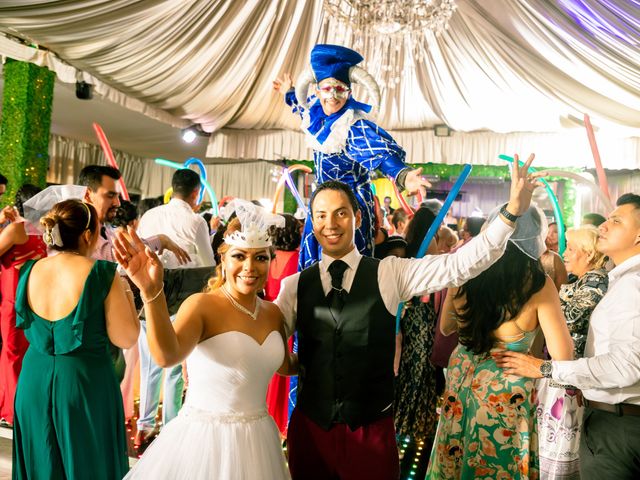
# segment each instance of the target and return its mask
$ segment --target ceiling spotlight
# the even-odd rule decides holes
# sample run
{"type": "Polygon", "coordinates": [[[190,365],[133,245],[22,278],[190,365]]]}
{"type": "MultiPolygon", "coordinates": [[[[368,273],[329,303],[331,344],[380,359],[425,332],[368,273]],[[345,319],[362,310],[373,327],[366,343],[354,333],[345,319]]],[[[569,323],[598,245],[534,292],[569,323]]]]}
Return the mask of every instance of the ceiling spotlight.
{"type": "Polygon", "coordinates": [[[195,124],[181,130],[181,136],[184,142],[189,143],[193,143],[195,139],[199,136],[210,137],[210,132],[205,132],[199,124],[195,124]]]}

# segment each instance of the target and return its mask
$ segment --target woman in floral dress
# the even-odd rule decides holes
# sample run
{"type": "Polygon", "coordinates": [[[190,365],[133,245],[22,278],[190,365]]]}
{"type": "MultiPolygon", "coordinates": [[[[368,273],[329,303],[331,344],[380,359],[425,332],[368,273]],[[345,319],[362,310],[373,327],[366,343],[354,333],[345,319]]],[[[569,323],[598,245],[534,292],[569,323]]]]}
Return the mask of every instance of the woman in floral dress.
{"type": "MultiPolygon", "coordinates": [[[[545,276],[539,261],[540,256],[546,249],[544,242],[546,226],[544,216],[539,209],[532,207],[518,221],[503,257],[490,268],[458,289],[449,290],[443,312],[441,330],[446,335],[458,330],[459,342],[450,359],[442,409],[427,476],[432,479],[538,479],[537,441],[534,380],[513,375],[506,375],[496,364],[493,354],[502,349],[528,352],[540,327],[545,336],[549,351],[554,359],[572,359],[573,344],[561,311],[556,289],[551,279],[545,276]]],[[[487,224],[499,213],[494,210],[487,224]]]]}

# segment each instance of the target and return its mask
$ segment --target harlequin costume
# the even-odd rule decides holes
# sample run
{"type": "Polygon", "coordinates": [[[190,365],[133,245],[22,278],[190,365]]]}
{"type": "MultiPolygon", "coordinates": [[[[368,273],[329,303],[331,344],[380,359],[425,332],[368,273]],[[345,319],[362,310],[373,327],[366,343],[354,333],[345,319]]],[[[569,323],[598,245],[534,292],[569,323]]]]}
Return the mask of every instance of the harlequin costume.
{"type": "MultiPolygon", "coordinates": [[[[301,127],[305,134],[307,143],[314,151],[315,172],[318,184],[332,179],[342,181],[352,188],[359,203],[363,221],[356,232],[355,240],[356,246],[363,255],[373,255],[374,213],[373,193],[371,189],[371,171],[377,169],[391,177],[402,187],[407,172],[411,170],[404,162],[405,152],[386,131],[371,120],[371,112],[378,106],[380,97],[379,89],[374,79],[364,70],[357,66],[363,59],[361,55],[350,49],[336,45],[318,44],[311,51],[311,70],[306,71],[297,79],[295,91],[288,91],[284,99],[302,119],[301,127]],[[310,83],[317,83],[328,78],[336,79],[348,87],[354,82],[363,84],[369,92],[374,106],[359,102],[350,95],[342,108],[334,114],[326,115],[317,96],[306,97],[310,83]]],[[[299,264],[301,270],[319,261],[320,247],[313,234],[310,215],[305,224],[299,264]]]]}

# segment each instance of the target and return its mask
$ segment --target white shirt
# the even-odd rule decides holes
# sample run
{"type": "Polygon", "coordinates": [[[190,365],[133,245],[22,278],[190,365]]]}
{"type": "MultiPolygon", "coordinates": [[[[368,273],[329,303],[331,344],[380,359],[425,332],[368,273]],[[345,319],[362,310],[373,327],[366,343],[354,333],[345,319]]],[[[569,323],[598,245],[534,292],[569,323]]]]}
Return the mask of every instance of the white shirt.
{"type": "MultiPolygon", "coordinates": [[[[378,282],[382,299],[389,313],[395,316],[399,304],[415,296],[438,291],[454,286],[459,286],[480,273],[501,257],[506,247],[506,243],[514,229],[498,218],[483,232],[471,241],[462,249],[452,254],[436,255],[428,255],[421,259],[407,259],[395,257],[388,257],[380,261],[378,272],[378,282]]],[[[294,332],[297,313],[297,291],[300,272],[283,279],[279,295],[275,302],[283,313],[288,337],[294,332]]],[[[341,259],[350,267],[344,273],[342,289],[350,291],[356,271],[362,256],[355,248],[341,259]]],[[[335,259],[323,253],[319,265],[321,281],[326,296],[331,289],[331,278],[328,267],[335,259]]]]}
{"type": "Polygon", "coordinates": [[[611,404],[626,403],[640,405],[640,254],[626,260],[609,272],[609,284],[607,292],[592,313],[583,358],[573,361],[553,361],[552,378],[561,383],[573,385],[582,390],[584,397],[590,400],[611,404]]]}
{"type": "Polygon", "coordinates": [[[144,237],[161,234],[165,234],[187,252],[191,258],[191,262],[181,266],[172,252],[165,250],[162,255],[163,264],[167,268],[191,268],[213,266],[215,262],[212,248],[209,239],[209,231],[206,221],[200,216],[194,213],[190,205],[181,199],[173,198],[168,204],[149,209],[141,218],[137,232],[139,236],[144,237]]]}

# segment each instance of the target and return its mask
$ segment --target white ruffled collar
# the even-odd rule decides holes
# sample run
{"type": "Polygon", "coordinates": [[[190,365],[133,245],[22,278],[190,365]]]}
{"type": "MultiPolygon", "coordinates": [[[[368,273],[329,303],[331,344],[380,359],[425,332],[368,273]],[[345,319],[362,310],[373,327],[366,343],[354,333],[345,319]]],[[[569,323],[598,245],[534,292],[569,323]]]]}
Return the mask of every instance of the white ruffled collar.
{"type": "Polygon", "coordinates": [[[301,127],[305,135],[306,145],[315,151],[327,154],[333,154],[341,152],[345,148],[350,128],[357,121],[363,119],[368,119],[369,115],[364,111],[357,109],[347,109],[344,114],[331,125],[331,132],[323,144],[319,143],[316,137],[307,130],[310,124],[310,118],[307,110],[304,114],[301,127]]]}

